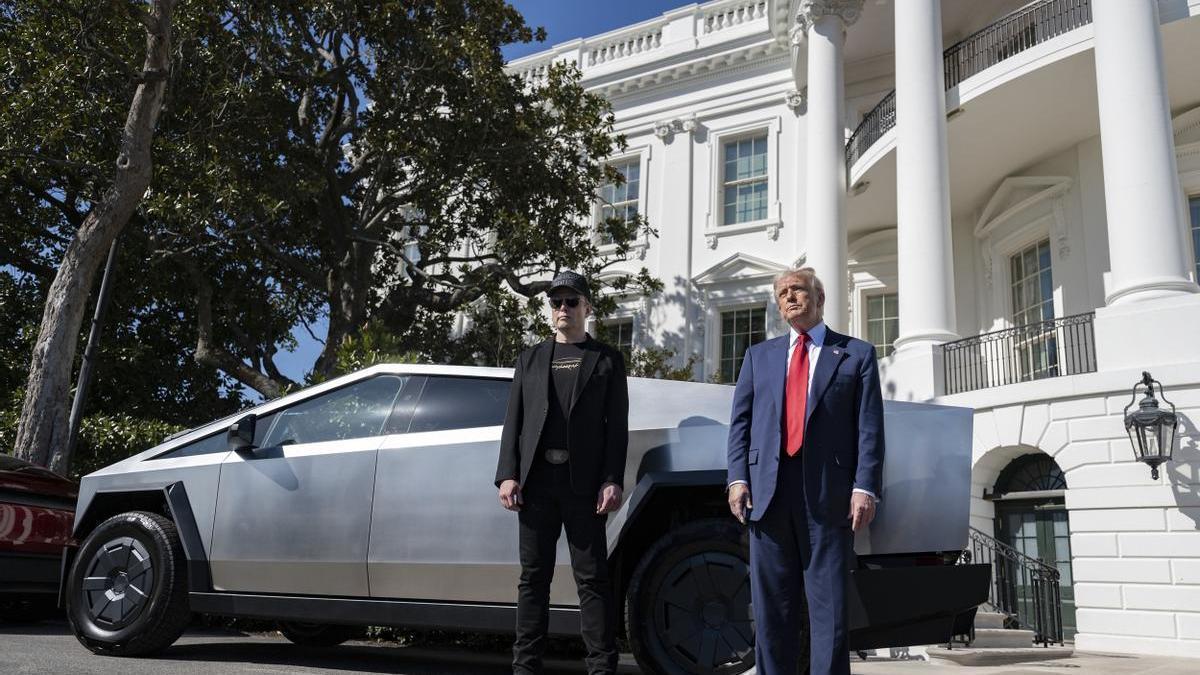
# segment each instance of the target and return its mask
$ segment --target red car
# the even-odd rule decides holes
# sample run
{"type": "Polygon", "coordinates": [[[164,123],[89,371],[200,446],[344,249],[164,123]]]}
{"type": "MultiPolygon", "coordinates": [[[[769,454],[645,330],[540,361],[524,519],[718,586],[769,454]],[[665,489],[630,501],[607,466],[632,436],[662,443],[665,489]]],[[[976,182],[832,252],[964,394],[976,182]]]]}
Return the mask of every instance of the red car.
{"type": "Polygon", "coordinates": [[[65,546],[72,542],[71,538],[78,484],[46,469],[7,455],[0,455],[0,620],[37,619],[55,613],[62,554],[65,546]]]}

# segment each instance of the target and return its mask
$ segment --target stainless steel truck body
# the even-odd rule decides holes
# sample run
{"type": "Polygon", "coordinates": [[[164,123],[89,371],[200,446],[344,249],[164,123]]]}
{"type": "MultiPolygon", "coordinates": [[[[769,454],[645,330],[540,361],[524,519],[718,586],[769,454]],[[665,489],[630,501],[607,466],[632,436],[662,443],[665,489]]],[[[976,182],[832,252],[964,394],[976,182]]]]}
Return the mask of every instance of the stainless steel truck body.
{"type": "MultiPolygon", "coordinates": [[[[95,652],[148,653],[169,645],[176,615],[188,611],[275,618],[287,622],[296,641],[336,643],[344,625],[395,625],[506,631],[513,627],[518,565],[516,516],[500,507],[492,482],[512,370],[453,366],[380,365],[291,394],[195,429],[82,478],[74,532],[81,544],[64,567],[64,593],[75,634],[95,652]]],[[[654,672],[740,672],[753,664],[745,533],[725,507],[725,455],[732,388],[718,385],[631,378],[629,446],[624,505],[608,519],[609,548],[626,631],[640,663],[654,672]]],[[[851,607],[853,647],[859,648],[947,640],[955,617],[986,597],[987,568],[954,564],[967,539],[970,477],[971,413],[965,409],[888,401],[885,405],[886,449],[883,498],[875,522],[858,535],[851,607]]],[[[577,633],[579,612],[564,539],[560,543],[552,599],[552,631],[577,633]]]]}

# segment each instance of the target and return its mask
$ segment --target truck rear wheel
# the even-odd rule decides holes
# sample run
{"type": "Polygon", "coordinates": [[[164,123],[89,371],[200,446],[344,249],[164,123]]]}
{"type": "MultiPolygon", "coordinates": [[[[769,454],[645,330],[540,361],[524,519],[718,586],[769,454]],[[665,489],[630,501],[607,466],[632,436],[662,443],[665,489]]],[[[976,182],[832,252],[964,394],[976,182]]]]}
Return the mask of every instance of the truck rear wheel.
{"type": "Polygon", "coordinates": [[[645,671],[668,675],[697,675],[742,673],[754,665],[754,639],[751,613],[747,532],[733,520],[712,518],[691,522],[671,531],[644,554],[633,573],[626,600],[626,629],[634,656],[645,671]]]}

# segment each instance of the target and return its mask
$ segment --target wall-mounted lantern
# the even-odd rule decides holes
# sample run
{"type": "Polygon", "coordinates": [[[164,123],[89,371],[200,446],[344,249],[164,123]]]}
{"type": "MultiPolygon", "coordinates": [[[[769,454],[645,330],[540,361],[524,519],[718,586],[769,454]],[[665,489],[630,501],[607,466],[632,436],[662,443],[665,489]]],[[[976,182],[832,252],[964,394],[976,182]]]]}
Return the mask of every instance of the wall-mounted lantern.
{"type": "Polygon", "coordinates": [[[1175,406],[1163,396],[1160,382],[1154,380],[1148,372],[1144,372],[1141,381],[1134,385],[1130,404],[1125,407],[1124,423],[1138,461],[1144,462],[1150,467],[1152,479],[1159,479],[1158,466],[1170,460],[1178,428],[1178,417],[1175,412],[1175,406]],[[1145,386],[1144,396],[1138,404],[1137,410],[1129,411],[1137,397],[1138,386],[1145,386]],[[1166,404],[1170,405],[1170,411],[1160,409],[1154,394],[1155,384],[1158,388],[1158,394],[1166,404]]]}

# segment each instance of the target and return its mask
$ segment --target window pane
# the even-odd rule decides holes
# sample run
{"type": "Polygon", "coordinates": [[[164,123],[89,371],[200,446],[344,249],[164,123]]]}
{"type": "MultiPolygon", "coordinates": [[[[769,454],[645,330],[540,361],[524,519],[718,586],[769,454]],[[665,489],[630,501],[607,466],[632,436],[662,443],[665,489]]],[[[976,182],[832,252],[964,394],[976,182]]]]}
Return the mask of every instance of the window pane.
{"type": "Polygon", "coordinates": [[[762,135],[725,143],[723,210],[722,224],[733,224],[765,219],[767,212],[768,173],[767,158],[767,135],[762,135]]]}
{"type": "Polygon", "coordinates": [[[728,310],[721,314],[722,333],[720,338],[719,369],[721,381],[727,384],[734,383],[746,349],[750,346],[765,339],[765,308],[728,310]]]}
{"type": "Polygon", "coordinates": [[[867,340],[877,347],[876,354],[881,357],[891,354],[894,350],[893,344],[898,334],[898,313],[896,309],[898,295],[894,293],[871,295],[866,298],[867,340]]]}
{"type": "Polygon", "coordinates": [[[1195,260],[1195,273],[1194,280],[1200,283],[1200,196],[1192,196],[1189,200],[1190,219],[1192,231],[1193,253],[1195,260]]]}
{"type": "MultiPolygon", "coordinates": [[[[156,459],[187,457],[206,454],[210,454],[228,451],[227,432],[223,431],[216,434],[187,444],[162,455],[158,455],[156,459]]],[[[256,421],[256,433],[258,431],[260,422],[256,421]]]]}
{"type": "Polygon", "coordinates": [[[407,378],[393,375],[382,375],[348,386],[291,407],[279,413],[274,425],[264,443],[266,447],[362,438],[381,434],[383,425],[391,411],[397,394],[407,378]]]}
{"type": "Polygon", "coordinates": [[[493,426],[503,424],[511,382],[506,380],[460,377],[431,376],[428,380],[413,416],[410,433],[493,426]]]}

